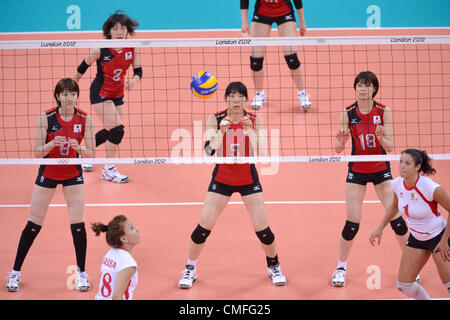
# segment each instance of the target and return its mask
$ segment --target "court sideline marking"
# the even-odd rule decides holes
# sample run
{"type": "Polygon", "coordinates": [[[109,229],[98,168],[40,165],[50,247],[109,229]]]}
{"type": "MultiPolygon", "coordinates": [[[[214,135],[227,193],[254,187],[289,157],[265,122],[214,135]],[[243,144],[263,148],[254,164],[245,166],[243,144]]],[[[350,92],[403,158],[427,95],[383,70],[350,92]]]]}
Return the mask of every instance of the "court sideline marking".
{"type": "MultiPolygon", "coordinates": [[[[87,207],[121,207],[144,206],[200,206],[204,204],[204,202],[166,202],[156,203],[149,202],[151,203],[92,203],[84,205],[87,207]]],[[[268,205],[299,204],[345,204],[345,201],[265,201],[264,203],[268,205]]],[[[1,204],[0,208],[17,208],[30,207],[30,204],[1,204]]],[[[380,200],[366,200],[362,202],[366,204],[371,204],[380,203],[380,200]]],[[[67,204],[50,204],[50,207],[67,207],[67,204]]],[[[229,204],[232,205],[238,205],[244,203],[241,201],[230,201],[229,204]]]]}

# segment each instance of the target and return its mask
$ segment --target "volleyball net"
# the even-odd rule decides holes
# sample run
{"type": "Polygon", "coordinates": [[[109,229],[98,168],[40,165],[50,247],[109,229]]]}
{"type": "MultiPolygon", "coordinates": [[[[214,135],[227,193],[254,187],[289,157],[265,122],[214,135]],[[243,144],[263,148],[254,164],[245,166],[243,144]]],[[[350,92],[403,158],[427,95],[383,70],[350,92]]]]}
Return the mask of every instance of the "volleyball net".
{"type": "MultiPolygon", "coordinates": [[[[408,147],[426,150],[434,160],[450,160],[450,36],[401,36],[270,38],[169,39],[84,40],[0,41],[0,164],[122,163],[141,164],[198,163],[283,162],[382,161],[398,160],[400,152],[408,147]],[[56,105],[53,96],[54,87],[60,79],[74,76],[77,68],[90,48],[139,47],[144,78],[131,90],[125,92],[124,117],[125,134],[115,159],[108,159],[103,145],[96,148],[96,159],[33,159],[33,144],[37,120],[40,113],[56,105]],[[351,140],[347,144],[345,151],[337,155],[334,149],[335,137],[343,110],[356,100],[353,82],[358,73],[367,70],[374,72],[380,81],[380,88],[375,100],[392,109],[395,149],[388,155],[364,156],[351,156],[351,140]],[[261,133],[269,143],[265,157],[211,157],[204,154],[205,123],[208,116],[227,108],[224,98],[225,87],[232,81],[241,81],[249,88],[249,100],[247,110],[260,116],[266,127],[261,133]],[[266,46],[264,87],[268,100],[261,110],[253,111],[249,105],[255,93],[250,60],[251,48],[266,46]],[[295,46],[305,74],[305,85],[312,104],[312,110],[303,113],[298,103],[297,91],[284,57],[285,46],[295,46]],[[218,90],[211,98],[199,99],[190,90],[191,76],[200,71],[209,71],[218,79],[218,90]]],[[[97,69],[94,63],[79,82],[80,92],[78,107],[92,115],[96,132],[104,127],[93,111],[89,101],[89,87],[95,76],[97,69]]],[[[130,67],[126,76],[132,78],[133,73],[130,67]]]]}

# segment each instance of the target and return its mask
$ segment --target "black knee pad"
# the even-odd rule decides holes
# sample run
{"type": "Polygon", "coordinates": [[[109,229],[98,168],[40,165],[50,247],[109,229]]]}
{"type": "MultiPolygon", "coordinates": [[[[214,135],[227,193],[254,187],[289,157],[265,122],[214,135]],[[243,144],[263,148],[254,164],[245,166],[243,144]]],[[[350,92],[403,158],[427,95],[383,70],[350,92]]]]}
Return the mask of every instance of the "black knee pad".
{"type": "Polygon", "coordinates": [[[274,241],[275,237],[269,227],[268,227],[263,230],[256,232],[256,234],[259,239],[263,244],[268,245],[272,244],[274,241]]]}
{"type": "Polygon", "coordinates": [[[262,70],[263,67],[263,63],[264,57],[257,58],[253,57],[250,57],[250,65],[252,70],[254,71],[258,71],[262,70]]]}
{"type": "Polygon", "coordinates": [[[109,135],[107,139],[110,142],[114,144],[120,144],[121,140],[122,141],[124,134],[124,127],[123,125],[119,125],[119,126],[113,128],[109,131],[109,135]]]}
{"type": "Polygon", "coordinates": [[[396,234],[400,236],[404,235],[408,232],[408,228],[402,216],[400,216],[400,217],[394,220],[390,221],[390,223],[391,227],[396,234]]]}
{"type": "Polygon", "coordinates": [[[95,134],[96,147],[104,143],[108,140],[109,135],[109,131],[105,129],[103,129],[99,131],[95,134]]]}
{"type": "Polygon", "coordinates": [[[197,244],[201,244],[205,242],[211,231],[206,229],[202,227],[198,224],[197,226],[191,235],[191,238],[193,242],[197,244]]]}
{"type": "Polygon", "coordinates": [[[346,222],[342,231],[342,237],[346,240],[348,241],[353,240],[357,233],[359,229],[359,223],[349,222],[351,221],[346,220],[346,222]]]}
{"type": "Polygon", "coordinates": [[[301,64],[298,58],[297,53],[292,53],[294,54],[286,55],[285,54],[285,59],[289,68],[293,70],[294,70],[299,68],[301,64]]]}

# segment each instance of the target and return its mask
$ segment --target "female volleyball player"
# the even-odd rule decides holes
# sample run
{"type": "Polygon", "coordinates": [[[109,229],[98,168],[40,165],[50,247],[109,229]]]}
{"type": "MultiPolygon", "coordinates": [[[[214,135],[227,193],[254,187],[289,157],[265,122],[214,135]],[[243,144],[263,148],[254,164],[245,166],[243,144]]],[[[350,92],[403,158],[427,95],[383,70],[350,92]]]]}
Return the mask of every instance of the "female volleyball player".
{"type": "MultiPolygon", "coordinates": [[[[254,37],[269,37],[273,23],[277,24],[279,36],[284,37],[293,37],[297,36],[297,28],[294,10],[292,5],[291,0],[256,0],[253,18],[250,27],[247,20],[249,0],[241,0],[240,2],[242,33],[254,37]]],[[[250,66],[252,70],[256,93],[251,104],[252,109],[261,109],[267,98],[264,88],[264,75],[263,62],[266,50],[265,47],[251,46],[250,66]]],[[[298,100],[302,110],[307,111],[312,106],[308,95],[305,90],[304,75],[303,68],[298,58],[295,46],[283,46],[285,60],[291,72],[292,78],[298,90],[298,100]]],[[[293,0],[296,9],[300,19],[299,26],[300,35],[304,36],[306,32],[306,28],[302,0],[293,0]]]]}
{"type": "MultiPolygon", "coordinates": [[[[354,87],[358,101],[345,108],[340,118],[340,127],[336,135],[335,150],[338,154],[345,149],[345,145],[351,135],[352,141],[352,155],[382,155],[393,150],[394,144],[393,137],[392,114],[389,108],[373,100],[379,90],[379,83],[375,74],[369,71],[358,73],[354,81],[354,87]]],[[[332,277],[332,286],[341,287],[345,285],[345,281],[348,257],[350,253],[354,238],[358,232],[362,211],[362,205],[366,190],[367,183],[373,183],[376,193],[382,204],[387,209],[392,203],[392,188],[389,180],[392,180],[389,162],[349,162],[348,173],[346,181],[346,221],[341,234],[339,245],[339,259],[337,268],[332,277]]],[[[403,247],[407,238],[408,229],[401,215],[397,214],[392,218],[391,225],[395,233],[400,246],[403,247]]]]}
{"type": "MultiPolygon", "coordinates": [[[[97,74],[90,88],[90,100],[92,107],[104,126],[105,127],[95,134],[96,147],[106,142],[106,154],[108,158],[114,158],[124,135],[123,115],[124,93],[124,89],[131,90],[134,86],[142,77],[142,69],[140,59],[140,53],[138,48],[96,48],[91,50],[78,67],[74,78],[77,82],[87,70],[92,63],[97,62],[97,74]],[[130,65],[133,65],[134,76],[129,80],[125,81],[126,72],[130,65]]],[[[128,35],[133,35],[138,23],[120,11],[117,12],[110,16],[103,26],[103,34],[106,39],[126,39],[128,35]]],[[[129,177],[118,172],[114,164],[105,164],[102,173],[102,179],[118,183],[124,183],[129,181],[129,177]]],[[[92,171],[92,165],[83,165],[84,171],[92,171]]]]}
{"type": "MultiPolygon", "coordinates": [[[[252,220],[253,227],[265,253],[268,267],[268,274],[274,285],[280,286],[285,285],[286,279],[282,273],[278,259],[275,238],[269,227],[263,197],[261,184],[254,164],[217,164],[214,169],[199,222],[191,236],[190,246],[187,264],[183,272],[183,276],[179,283],[179,288],[190,288],[197,277],[196,263],[205,242],[215,224],[216,220],[227,204],[233,192],[239,192],[252,220]]],[[[264,128],[262,120],[253,114],[247,112],[244,108],[248,98],[246,86],[240,82],[231,82],[226,89],[225,98],[228,108],[223,111],[210,116],[207,120],[206,127],[206,134],[205,153],[211,156],[217,153],[221,157],[240,156],[250,156],[259,149],[259,156],[264,156],[266,152],[266,144],[265,139],[259,137],[259,131],[264,128]]]]}
{"type": "Polygon", "coordinates": [[[98,237],[101,232],[106,232],[106,239],[107,243],[111,248],[104,257],[101,266],[101,273],[99,285],[99,290],[95,298],[97,300],[131,300],[138,281],[137,263],[131,254],[132,249],[140,242],[140,236],[138,230],[129,219],[123,215],[117,215],[107,225],[100,223],[92,223],[92,229],[98,237]]]}
{"type": "MultiPolygon", "coordinates": [[[[7,291],[18,291],[21,277],[21,268],[27,254],[42,226],[51,200],[58,184],[62,185],[64,195],[67,202],[70,226],[79,270],[76,275],[76,286],[79,291],[88,291],[90,287],[85,269],[85,263],[87,242],[84,221],[84,183],[81,165],[41,165],[39,169],[32,194],[31,208],[27,223],[21,235],[13,268],[6,286],[7,291]]],[[[80,154],[84,157],[93,157],[95,153],[95,146],[92,121],[90,116],[76,106],[79,95],[79,86],[72,78],[65,78],[58,82],[54,91],[54,97],[57,103],[57,107],[47,110],[40,115],[37,124],[34,145],[34,157],[55,158],[75,158],[80,154]],[[79,145],[84,138],[85,146],[79,145]]]]}
{"type": "Polygon", "coordinates": [[[431,166],[430,159],[425,151],[420,151],[416,149],[408,149],[402,152],[399,165],[400,176],[392,181],[392,187],[394,191],[392,204],[387,208],[385,217],[370,237],[371,244],[380,243],[383,230],[388,222],[400,212],[405,215],[411,232],[402,255],[398,275],[397,288],[407,296],[416,299],[430,299],[423,287],[414,281],[420,271],[432,255],[441,279],[450,294],[450,228],[439,212],[438,205],[450,212],[450,197],[440,185],[424,175],[432,175],[437,171],[431,166]]]}

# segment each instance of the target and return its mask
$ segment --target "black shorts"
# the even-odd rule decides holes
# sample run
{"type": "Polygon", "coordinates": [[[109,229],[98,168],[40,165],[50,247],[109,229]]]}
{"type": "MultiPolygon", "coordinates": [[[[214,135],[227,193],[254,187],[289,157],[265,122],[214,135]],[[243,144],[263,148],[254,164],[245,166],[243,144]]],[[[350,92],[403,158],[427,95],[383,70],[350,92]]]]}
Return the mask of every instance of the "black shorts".
{"type": "Polygon", "coordinates": [[[84,184],[84,180],[82,174],[79,175],[73,178],[65,180],[55,180],[46,178],[42,175],[39,173],[36,179],[35,184],[41,187],[48,188],[56,188],[58,184],[62,184],[63,187],[68,186],[83,184],[84,184]]]}
{"type": "Polygon", "coordinates": [[[208,192],[212,192],[220,194],[227,196],[231,196],[234,192],[238,192],[243,196],[249,195],[252,194],[262,192],[262,187],[259,181],[249,185],[239,186],[233,186],[220,183],[214,180],[214,178],[213,178],[208,188],[208,192]]]}
{"type": "MultiPolygon", "coordinates": [[[[433,251],[439,242],[440,242],[445,229],[442,232],[435,237],[431,239],[423,241],[418,240],[410,233],[409,237],[406,243],[406,246],[413,248],[425,250],[429,250],[433,251]]],[[[448,241],[449,247],[450,245],[450,238],[449,236],[448,241]]]]}
{"type": "Polygon", "coordinates": [[[361,185],[365,185],[370,182],[374,184],[375,185],[379,184],[385,181],[392,180],[392,175],[390,169],[374,173],[360,173],[349,170],[348,173],[347,177],[346,182],[351,183],[353,183],[361,185]]]}
{"type": "Polygon", "coordinates": [[[283,16],[275,17],[269,17],[255,14],[253,17],[252,21],[255,22],[271,25],[276,22],[277,26],[287,22],[296,22],[295,14],[292,12],[288,14],[283,16]]]}
{"type": "Polygon", "coordinates": [[[91,104],[95,104],[107,101],[108,100],[114,101],[113,102],[115,106],[119,106],[124,104],[124,96],[123,96],[116,98],[111,98],[107,97],[99,96],[99,94],[93,90],[91,90],[90,93],[90,102],[91,104]]]}

